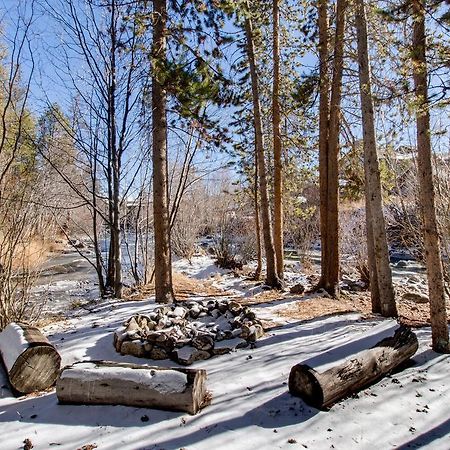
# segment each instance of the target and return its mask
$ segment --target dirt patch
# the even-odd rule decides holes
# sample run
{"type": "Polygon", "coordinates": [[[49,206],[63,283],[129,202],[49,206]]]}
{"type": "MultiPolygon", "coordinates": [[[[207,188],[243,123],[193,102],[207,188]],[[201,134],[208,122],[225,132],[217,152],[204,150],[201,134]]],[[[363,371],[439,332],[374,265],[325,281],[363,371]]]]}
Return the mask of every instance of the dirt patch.
{"type": "MultiPolygon", "coordinates": [[[[196,280],[179,273],[174,272],[173,275],[173,283],[175,295],[178,301],[181,300],[187,299],[192,296],[214,297],[227,295],[228,294],[224,291],[212,285],[213,281],[196,280]]],[[[124,289],[124,300],[134,301],[147,299],[147,298],[155,294],[154,286],[154,282],[143,286],[124,289]]]]}
{"type": "MultiPolygon", "coordinates": [[[[430,325],[430,311],[429,304],[418,304],[410,301],[404,300],[400,300],[397,306],[398,306],[400,321],[403,324],[408,325],[412,327],[421,327],[430,325]]],[[[450,304],[447,300],[446,306],[448,321],[450,324],[450,304]]]]}
{"type": "Polygon", "coordinates": [[[312,297],[307,294],[301,298],[287,294],[286,298],[292,298],[293,303],[277,312],[280,316],[302,321],[335,314],[339,314],[351,312],[358,312],[368,317],[372,316],[371,310],[370,297],[369,293],[360,293],[356,294],[343,294],[338,300],[336,299],[315,295],[312,297]],[[299,300],[295,301],[296,297],[299,300]]]}
{"type": "Polygon", "coordinates": [[[272,302],[281,300],[289,297],[289,295],[279,291],[275,290],[268,290],[259,293],[255,296],[244,298],[235,298],[239,303],[250,306],[255,305],[266,303],[270,303],[272,302]]]}
{"type": "Polygon", "coordinates": [[[65,322],[68,320],[62,313],[58,314],[54,314],[39,318],[37,321],[33,322],[33,325],[39,328],[43,328],[49,325],[50,325],[58,323],[65,322]]]}
{"type": "MultiPolygon", "coordinates": [[[[296,301],[294,296],[285,295],[285,298],[292,297],[294,303],[277,312],[280,316],[297,320],[307,320],[330,315],[351,312],[357,312],[362,314],[363,318],[371,318],[375,316],[371,311],[371,301],[369,292],[359,292],[357,293],[343,293],[339,299],[318,296],[310,297],[306,295],[296,301]]],[[[430,315],[429,304],[419,304],[406,300],[402,300],[400,296],[397,296],[397,305],[399,316],[399,322],[412,327],[421,327],[430,325],[430,315]]],[[[447,312],[450,313],[450,305],[447,301],[447,312]]]]}

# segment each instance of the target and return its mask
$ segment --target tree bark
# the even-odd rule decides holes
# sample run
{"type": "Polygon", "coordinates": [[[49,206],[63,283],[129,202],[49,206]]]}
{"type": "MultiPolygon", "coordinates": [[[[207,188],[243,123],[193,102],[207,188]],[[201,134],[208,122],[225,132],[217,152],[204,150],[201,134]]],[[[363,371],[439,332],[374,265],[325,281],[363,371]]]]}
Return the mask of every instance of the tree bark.
{"type": "Polygon", "coordinates": [[[92,164],[93,164],[93,168],[90,173],[92,185],[92,206],[93,204],[92,213],[93,241],[94,245],[95,255],[95,261],[96,259],[95,267],[98,281],[99,285],[99,289],[101,297],[105,297],[107,293],[105,283],[103,272],[103,267],[102,250],[100,246],[99,237],[99,215],[97,209],[98,190],[97,177],[97,154],[95,153],[92,164]]]}
{"type": "Polygon", "coordinates": [[[272,117],[273,137],[274,159],[274,207],[273,211],[274,219],[274,245],[275,249],[277,274],[280,279],[283,279],[284,263],[283,220],[283,178],[282,155],[281,124],[280,104],[279,100],[280,80],[280,53],[279,30],[279,0],[273,0],[273,81],[272,104],[272,117]]]}
{"type": "Polygon", "coordinates": [[[0,350],[10,383],[16,393],[22,394],[26,394],[47,389],[54,385],[59,374],[61,358],[57,351],[44,335],[36,328],[11,322],[0,334],[0,350]]]}
{"type": "Polygon", "coordinates": [[[329,294],[335,297],[339,295],[339,279],[340,273],[339,250],[339,216],[338,212],[339,200],[339,166],[338,162],[339,150],[340,118],[340,110],[342,87],[343,61],[344,34],[345,28],[345,17],[347,5],[347,0],[337,0],[336,21],[335,42],[333,66],[333,75],[331,87],[331,98],[329,112],[328,148],[327,155],[327,189],[326,238],[327,242],[326,249],[327,254],[326,258],[325,275],[322,281],[322,284],[329,294]]]}
{"type": "Polygon", "coordinates": [[[208,405],[208,397],[205,385],[206,375],[206,370],[153,367],[149,366],[105,361],[80,361],[63,369],[56,385],[56,393],[60,403],[99,404],[107,404],[133,406],[187,412],[194,415],[204,406],[208,405]]]}
{"type": "Polygon", "coordinates": [[[322,373],[317,372],[307,365],[299,364],[292,368],[289,377],[289,389],[291,394],[301,397],[307,404],[320,409],[326,409],[338,401],[358,391],[379,380],[413,356],[419,347],[416,335],[408,328],[403,326],[397,329],[393,337],[384,339],[371,349],[362,352],[353,358],[342,363],[322,373]]]}
{"type": "Polygon", "coordinates": [[[258,154],[255,148],[255,161],[254,184],[253,190],[254,204],[255,226],[256,243],[257,255],[257,265],[254,276],[254,280],[259,280],[261,275],[262,269],[262,250],[261,233],[260,214],[258,190],[258,154]]]}
{"type": "Polygon", "coordinates": [[[327,0],[318,0],[318,7],[319,50],[319,172],[320,206],[320,223],[321,245],[321,280],[318,286],[324,286],[326,278],[326,268],[328,265],[328,255],[327,246],[328,242],[327,235],[327,213],[328,193],[327,171],[328,160],[329,104],[329,92],[330,86],[328,56],[329,49],[328,30],[328,19],[327,0]]]}
{"type": "Polygon", "coordinates": [[[166,36],[167,12],[166,0],[153,0],[153,40],[152,53],[153,63],[152,86],[152,108],[153,112],[152,131],[153,192],[154,234],[155,256],[155,300],[159,303],[171,303],[174,299],[171,260],[168,190],[167,159],[167,142],[166,91],[161,81],[165,67],[166,51],[167,47],[166,36]]]}
{"type": "Polygon", "coordinates": [[[368,49],[367,27],[364,0],[356,0],[356,21],[358,53],[360,91],[363,133],[366,202],[366,220],[368,224],[368,249],[370,262],[369,266],[372,303],[381,313],[384,317],[397,317],[397,312],[392,277],[389,261],[389,255],[382,201],[382,193],[375,132],[373,103],[371,83],[370,64],[368,49]]]}
{"type": "Polygon", "coordinates": [[[247,43],[247,54],[249,62],[251,79],[253,107],[255,135],[255,144],[258,157],[259,184],[260,196],[260,204],[265,252],[266,258],[266,284],[274,288],[281,288],[281,283],[276,272],[276,258],[273,241],[269,202],[264,151],[264,143],[259,93],[258,80],[255,59],[252,23],[248,17],[245,21],[245,28],[247,43]]]}
{"type": "Polygon", "coordinates": [[[111,16],[110,33],[111,39],[110,62],[111,64],[109,76],[109,116],[110,149],[112,156],[111,160],[112,166],[112,183],[113,189],[111,201],[112,201],[112,220],[110,236],[112,246],[113,284],[114,295],[117,299],[122,297],[122,278],[121,255],[120,228],[120,175],[121,167],[119,151],[117,144],[116,115],[116,53],[117,49],[116,22],[116,4],[114,0],[111,4],[111,16]]]}
{"type": "Polygon", "coordinates": [[[369,193],[367,189],[365,191],[366,215],[366,222],[367,244],[369,279],[371,295],[371,304],[373,313],[381,313],[381,307],[379,291],[379,286],[377,276],[375,257],[374,243],[372,223],[372,217],[371,213],[369,197],[369,193]]]}
{"type": "Polygon", "coordinates": [[[428,99],[428,75],[426,55],[426,42],[424,0],[413,0],[412,4],[414,17],[413,26],[412,56],[414,85],[417,105],[416,118],[419,195],[422,213],[424,245],[430,303],[430,317],[432,332],[432,346],[435,351],[445,353],[450,352],[445,299],[444,281],[435,204],[435,192],[433,179],[432,156],[430,133],[430,117],[428,99]]]}

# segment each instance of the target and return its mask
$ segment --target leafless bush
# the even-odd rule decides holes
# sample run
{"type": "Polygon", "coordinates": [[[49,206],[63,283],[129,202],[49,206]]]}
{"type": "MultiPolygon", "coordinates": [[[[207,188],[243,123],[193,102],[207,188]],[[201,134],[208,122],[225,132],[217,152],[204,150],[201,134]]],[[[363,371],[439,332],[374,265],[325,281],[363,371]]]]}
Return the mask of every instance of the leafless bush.
{"type": "Polygon", "coordinates": [[[419,206],[417,172],[416,162],[412,148],[401,148],[397,157],[387,154],[386,163],[390,170],[395,176],[393,177],[395,182],[390,194],[389,200],[386,204],[386,218],[388,241],[391,246],[404,249],[419,260],[423,260],[423,247],[421,215],[419,206]]]}
{"type": "Polygon", "coordinates": [[[436,177],[435,176],[437,193],[437,206],[438,219],[440,227],[442,251],[443,255],[443,263],[445,278],[447,292],[450,294],[450,162],[448,154],[446,155],[435,159],[436,177]]]}
{"type": "Polygon", "coordinates": [[[344,258],[344,267],[346,264],[348,270],[356,270],[363,281],[368,281],[367,252],[367,240],[365,214],[365,208],[361,204],[353,204],[343,205],[340,212],[340,240],[341,252],[344,258]]]}
{"type": "Polygon", "coordinates": [[[31,322],[38,318],[44,302],[30,299],[31,290],[40,272],[40,268],[46,254],[47,247],[45,241],[36,236],[36,230],[40,217],[40,211],[32,203],[32,198],[26,196],[24,191],[17,197],[17,190],[14,195],[2,196],[0,203],[1,230],[0,237],[0,329],[4,328],[7,324],[13,321],[24,321],[31,322]]]}
{"type": "Polygon", "coordinates": [[[420,217],[420,210],[417,201],[417,197],[409,198],[397,198],[392,198],[386,209],[386,218],[388,235],[388,239],[391,245],[398,248],[406,249],[410,254],[415,256],[418,260],[423,260],[423,246],[421,229],[422,225],[420,217]]]}
{"type": "Polygon", "coordinates": [[[171,240],[172,249],[177,256],[190,260],[196,251],[197,240],[204,225],[204,212],[201,200],[193,191],[185,194],[178,209],[176,218],[171,231],[171,240]]]}
{"type": "Polygon", "coordinates": [[[230,269],[239,269],[256,257],[256,243],[255,226],[252,206],[245,203],[245,199],[239,199],[236,193],[232,189],[228,179],[223,179],[221,188],[215,193],[210,195],[208,203],[208,212],[205,218],[205,222],[206,226],[213,238],[213,249],[216,259],[216,264],[220,267],[230,269]]]}
{"type": "Polygon", "coordinates": [[[128,261],[129,269],[134,280],[136,286],[146,285],[152,277],[154,264],[153,257],[154,242],[153,235],[153,224],[151,208],[151,192],[145,188],[147,183],[144,179],[144,185],[136,200],[128,204],[124,214],[123,239],[126,251],[126,260],[128,261]]]}
{"type": "Polygon", "coordinates": [[[216,230],[214,238],[214,250],[216,258],[216,262],[219,267],[230,269],[240,269],[251,260],[255,258],[256,252],[256,241],[253,221],[253,217],[241,217],[237,216],[236,212],[231,211],[224,215],[221,222],[216,230]]]}
{"type": "Polygon", "coordinates": [[[286,238],[286,243],[294,246],[298,254],[302,260],[302,262],[307,262],[314,243],[319,238],[319,214],[318,209],[314,206],[310,206],[303,204],[291,212],[288,216],[285,222],[286,238]]]}

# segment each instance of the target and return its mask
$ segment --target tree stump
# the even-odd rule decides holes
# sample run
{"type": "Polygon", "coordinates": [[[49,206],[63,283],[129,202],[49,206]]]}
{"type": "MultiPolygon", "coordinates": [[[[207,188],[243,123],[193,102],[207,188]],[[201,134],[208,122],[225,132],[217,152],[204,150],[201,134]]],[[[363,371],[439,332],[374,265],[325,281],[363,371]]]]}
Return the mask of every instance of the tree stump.
{"type": "Polygon", "coordinates": [[[210,401],[205,387],[206,371],[194,369],[165,368],[106,361],[80,361],[63,369],[55,387],[59,403],[97,404],[108,404],[143,407],[186,412],[195,414],[210,401]]]}
{"type": "Polygon", "coordinates": [[[26,394],[47,389],[55,383],[59,373],[60,368],[61,358],[54,346],[48,340],[37,328],[17,323],[10,323],[0,334],[0,351],[9,380],[15,394],[26,394]]]}
{"type": "Polygon", "coordinates": [[[341,399],[359,391],[382,378],[414,355],[418,348],[417,336],[408,327],[402,326],[395,331],[394,336],[382,340],[373,347],[358,354],[353,358],[322,373],[316,371],[307,365],[301,364],[292,367],[289,378],[289,389],[292,394],[300,397],[308,404],[319,409],[326,409],[341,399]]]}

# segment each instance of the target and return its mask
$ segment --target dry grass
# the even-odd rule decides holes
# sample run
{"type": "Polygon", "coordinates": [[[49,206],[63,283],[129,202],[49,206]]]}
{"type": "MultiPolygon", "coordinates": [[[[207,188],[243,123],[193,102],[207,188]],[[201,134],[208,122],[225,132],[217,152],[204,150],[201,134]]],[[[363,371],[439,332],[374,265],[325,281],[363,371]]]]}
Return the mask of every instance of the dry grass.
{"type": "MultiPolygon", "coordinates": [[[[175,272],[173,274],[173,280],[174,292],[177,300],[183,300],[187,299],[191,296],[199,296],[210,297],[227,295],[227,293],[212,285],[212,281],[196,280],[179,273],[175,272]]],[[[128,288],[124,290],[124,300],[133,301],[146,299],[150,296],[154,295],[154,284],[152,283],[143,286],[128,288]]]]}
{"type": "Polygon", "coordinates": [[[18,252],[23,261],[26,265],[28,267],[35,270],[38,269],[47,258],[49,249],[48,243],[42,240],[34,240],[29,243],[25,245],[18,248],[18,252]]]}
{"type": "Polygon", "coordinates": [[[14,255],[13,268],[17,270],[22,270],[25,268],[31,272],[38,271],[42,265],[49,257],[49,253],[62,251],[66,247],[62,244],[57,244],[53,241],[49,241],[37,238],[27,242],[19,243],[14,251],[14,255]]]}

